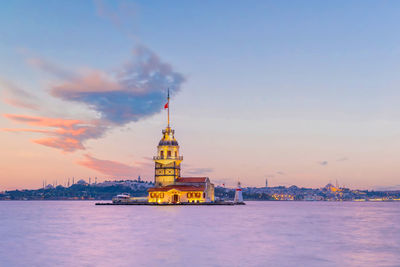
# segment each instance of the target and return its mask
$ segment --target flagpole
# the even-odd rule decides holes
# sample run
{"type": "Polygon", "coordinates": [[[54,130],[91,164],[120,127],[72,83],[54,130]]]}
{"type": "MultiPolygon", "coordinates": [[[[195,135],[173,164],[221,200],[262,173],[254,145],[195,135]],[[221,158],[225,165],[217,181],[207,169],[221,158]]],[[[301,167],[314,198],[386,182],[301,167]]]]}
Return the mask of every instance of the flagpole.
{"type": "Polygon", "coordinates": [[[169,93],[169,87],[168,90],[168,99],[167,97],[168,101],[168,129],[170,126],[170,107],[169,102],[170,98],[169,93]]]}

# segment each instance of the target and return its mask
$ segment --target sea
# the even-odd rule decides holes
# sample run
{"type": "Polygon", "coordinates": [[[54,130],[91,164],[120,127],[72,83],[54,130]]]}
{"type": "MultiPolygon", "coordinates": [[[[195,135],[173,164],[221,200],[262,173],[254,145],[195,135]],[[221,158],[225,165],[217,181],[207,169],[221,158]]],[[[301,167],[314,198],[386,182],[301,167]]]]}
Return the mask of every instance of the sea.
{"type": "Polygon", "coordinates": [[[400,266],[400,202],[319,202],[267,201],[263,202],[249,201],[243,206],[96,206],[94,201],[0,201],[0,266],[8,267],[17,266],[187,266],[400,266]]]}

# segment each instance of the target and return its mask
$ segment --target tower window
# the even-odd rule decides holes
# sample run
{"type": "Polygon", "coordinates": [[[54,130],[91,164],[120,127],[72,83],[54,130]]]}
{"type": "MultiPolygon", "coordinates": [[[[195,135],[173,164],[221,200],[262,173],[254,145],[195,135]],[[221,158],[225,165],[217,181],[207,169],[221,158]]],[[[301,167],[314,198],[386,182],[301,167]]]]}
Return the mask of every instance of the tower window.
{"type": "Polygon", "coordinates": [[[171,157],[171,151],[168,151],[167,153],[167,157],[171,157]]]}
{"type": "Polygon", "coordinates": [[[177,157],[177,151],[175,151],[175,157],[177,157]]]}
{"type": "Polygon", "coordinates": [[[164,157],[164,151],[161,151],[160,154],[161,157],[164,157]]]}

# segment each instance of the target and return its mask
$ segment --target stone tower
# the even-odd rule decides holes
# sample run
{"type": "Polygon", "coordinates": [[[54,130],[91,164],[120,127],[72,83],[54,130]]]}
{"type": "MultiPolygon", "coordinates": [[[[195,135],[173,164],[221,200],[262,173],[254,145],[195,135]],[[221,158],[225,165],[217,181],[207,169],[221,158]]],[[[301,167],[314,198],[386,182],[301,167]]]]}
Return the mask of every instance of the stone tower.
{"type": "Polygon", "coordinates": [[[162,131],[163,135],[162,139],[161,139],[157,148],[158,152],[157,155],[153,158],[155,162],[155,186],[157,187],[170,185],[175,183],[176,178],[180,177],[180,167],[183,157],[179,155],[179,146],[174,136],[174,131],[169,126],[164,130],[162,131]]]}
{"type": "Polygon", "coordinates": [[[170,127],[169,102],[170,99],[168,90],[168,101],[163,108],[168,109],[168,124],[165,130],[162,131],[163,136],[158,145],[157,150],[157,156],[153,157],[155,164],[155,186],[160,187],[170,185],[175,183],[176,178],[180,177],[180,167],[183,157],[179,155],[179,146],[177,141],[174,136],[174,131],[170,127]]]}

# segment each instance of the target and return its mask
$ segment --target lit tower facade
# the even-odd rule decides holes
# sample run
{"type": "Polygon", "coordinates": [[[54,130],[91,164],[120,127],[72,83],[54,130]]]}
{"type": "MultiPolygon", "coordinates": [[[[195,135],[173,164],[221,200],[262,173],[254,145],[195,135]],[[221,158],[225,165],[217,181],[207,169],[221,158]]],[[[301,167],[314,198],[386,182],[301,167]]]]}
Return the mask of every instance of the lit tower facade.
{"type": "Polygon", "coordinates": [[[181,171],[181,164],[183,157],[179,155],[179,146],[177,141],[174,135],[174,130],[170,126],[169,101],[170,99],[168,90],[168,101],[164,108],[168,110],[168,123],[166,128],[162,132],[163,136],[158,145],[157,150],[157,156],[154,156],[153,158],[155,162],[155,187],[161,187],[174,184],[177,178],[180,177],[181,171]]]}

